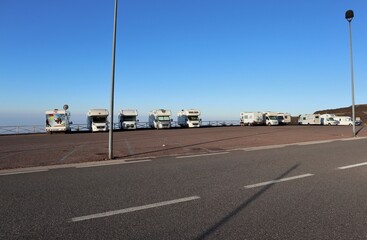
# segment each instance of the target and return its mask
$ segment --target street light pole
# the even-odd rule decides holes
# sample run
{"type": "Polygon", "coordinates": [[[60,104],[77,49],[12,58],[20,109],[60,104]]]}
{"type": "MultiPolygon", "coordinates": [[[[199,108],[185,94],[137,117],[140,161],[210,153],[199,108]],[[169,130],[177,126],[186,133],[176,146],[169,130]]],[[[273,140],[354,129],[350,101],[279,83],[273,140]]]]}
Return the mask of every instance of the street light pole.
{"type": "Polygon", "coordinates": [[[113,122],[114,114],[114,88],[115,68],[115,58],[116,42],[116,38],[117,18],[117,14],[118,0],[115,0],[114,11],[114,21],[113,38],[112,57],[112,70],[111,89],[110,112],[111,115],[110,120],[109,139],[109,152],[108,157],[109,159],[113,159],[113,134],[114,120],[113,122]]]}
{"type": "Polygon", "coordinates": [[[352,96],[352,110],[353,128],[353,137],[356,137],[355,118],[355,109],[354,90],[354,78],[353,63],[352,44],[352,27],[351,22],[354,17],[354,13],[352,10],[348,10],[345,14],[345,17],[349,24],[350,40],[350,60],[351,74],[351,78],[352,96]]]}

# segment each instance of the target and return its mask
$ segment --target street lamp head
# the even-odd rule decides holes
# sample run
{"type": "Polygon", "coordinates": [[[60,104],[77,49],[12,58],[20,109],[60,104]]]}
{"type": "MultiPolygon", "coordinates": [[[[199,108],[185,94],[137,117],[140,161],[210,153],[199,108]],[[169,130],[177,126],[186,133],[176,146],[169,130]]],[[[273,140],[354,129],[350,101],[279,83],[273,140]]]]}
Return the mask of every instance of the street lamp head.
{"type": "Polygon", "coordinates": [[[351,22],[354,17],[354,12],[352,10],[348,10],[347,12],[346,10],[345,17],[348,22],[351,22]]]}

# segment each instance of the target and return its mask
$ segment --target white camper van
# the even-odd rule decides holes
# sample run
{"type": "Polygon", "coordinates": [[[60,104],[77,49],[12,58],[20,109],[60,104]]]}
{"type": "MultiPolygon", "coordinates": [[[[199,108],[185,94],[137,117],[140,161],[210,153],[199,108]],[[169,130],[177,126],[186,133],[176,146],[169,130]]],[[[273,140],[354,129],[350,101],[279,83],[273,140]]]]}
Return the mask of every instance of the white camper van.
{"type": "Polygon", "coordinates": [[[158,110],[153,110],[149,112],[149,126],[152,128],[160,129],[165,128],[170,128],[171,126],[171,112],[170,110],[162,109],[156,109],[158,110]]]}
{"type": "Polygon", "coordinates": [[[320,115],[320,124],[323,125],[338,125],[338,121],[337,121],[334,119],[335,115],[333,114],[324,114],[320,115]]]}
{"type": "Polygon", "coordinates": [[[276,112],[264,112],[265,118],[265,124],[269,126],[279,125],[278,117],[278,113],[276,112]]]}
{"type": "Polygon", "coordinates": [[[90,109],[87,113],[87,126],[88,130],[93,132],[104,131],[108,131],[108,119],[109,112],[106,110],[108,109],[90,109]]]}
{"type": "Polygon", "coordinates": [[[354,126],[353,125],[353,119],[351,117],[347,116],[335,116],[334,118],[337,122],[338,120],[338,125],[354,126]]]}
{"type": "Polygon", "coordinates": [[[264,114],[261,112],[241,112],[240,115],[240,125],[242,126],[247,125],[251,126],[252,125],[264,125],[265,117],[264,119],[264,114]]]}
{"type": "Polygon", "coordinates": [[[70,112],[66,110],[62,110],[54,109],[55,110],[46,111],[45,114],[46,117],[45,130],[50,133],[55,132],[70,132],[71,130],[71,126],[72,122],[70,120],[70,116],[71,116],[70,112]]]}
{"type": "Polygon", "coordinates": [[[291,123],[291,114],[289,113],[284,113],[278,112],[277,115],[278,121],[280,125],[287,125],[291,123]]]}
{"type": "Polygon", "coordinates": [[[121,110],[120,114],[119,115],[119,119],[120,129],[136,129],[138,120],[137,121],[138,111],[134,109],[128,109],[126,110],[121,110]]]}
{"type": "Polygon", "coordinates": [[[320,125],[320,114],[304,114],[300,115],[298,120],[298,124],[303,125],[311,125],[309,124],[316,125],[320,125]]]}
{"type": "Polygon", "coordinates": [[[199,110],[195,109],[188,109],[186,110],[181,110],[181,111],[177,113],[177,123],[182,127],[200,127],[201,118],[200,120],[199,117],[201,113],[199,110]]]}

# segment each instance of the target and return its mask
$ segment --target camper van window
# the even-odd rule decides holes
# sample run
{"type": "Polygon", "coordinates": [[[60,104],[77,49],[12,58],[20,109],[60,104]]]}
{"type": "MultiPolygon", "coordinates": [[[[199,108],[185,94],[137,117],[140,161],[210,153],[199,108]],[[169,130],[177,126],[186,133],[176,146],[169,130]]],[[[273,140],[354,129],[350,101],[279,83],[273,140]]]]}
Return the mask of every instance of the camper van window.
{"type": "Polygon", "coordinates": [[[105,116],[101,117],[102,116],[94,116],[93,118],[93,122],[96,123],[105,123],[106,121],[106,117],[105,116]]]}
{"type": "Polygon", "coordinates": [[[134,116],[123,116],[122,120],[123,118],[123,121],[136,121],[136,117],[134,116]]]}
{"type": "Polygon", "coordinates": [[[158,120],[161,121],[170,121],[170,117],[168,116],[158,116],[158,120]]]}
{"type": "Polygon", "coordinates": [[[188,116],[188,119],[191,121],[198,121],[199,120],[198,116],[188,116]]]}

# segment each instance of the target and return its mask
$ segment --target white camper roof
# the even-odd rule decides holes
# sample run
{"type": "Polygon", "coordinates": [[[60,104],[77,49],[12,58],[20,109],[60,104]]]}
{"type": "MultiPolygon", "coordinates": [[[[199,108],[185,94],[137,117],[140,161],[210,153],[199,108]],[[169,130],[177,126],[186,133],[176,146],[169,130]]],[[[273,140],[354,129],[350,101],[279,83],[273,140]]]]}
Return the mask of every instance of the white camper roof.
{"type": "Polygon", "coordinates": [[[266,115],[271,116],[277,116],[278,114],[278,112],[274,112],[268,111],[266,112],[262,112],[266,115]]]}
{"type": "Polygon", "coordinates": [[[91,109],[87,112],[87,116],[108,116],[109,114],[108,110],[106,109],[91,109]]]}
{"type": "Polygon", "coordinates": [[[182,111],[178,112],[178,115],[195,116],[199,116],[201,114],[200,110],[196,109],[186,109],[184,110],[185,109],[181,110],[182,111]]]}
{"type": "Polygon", "coordinates": [[[263,112],[242,112],[241,111],[240,116],[254,114],[259,115],[263,115],[263,112]]]}
{"type": "Polygon", "coordinates": [[[69,111],[63,110],[56,109],[52,110],[49,110],[44,113],[46,114],[64,114],[68,112],[69,111]]]}
{"type": "Polygon", "coordinates": [[[155,109],[157,110],[152,110],[150,113],[150,114],[164,116],[169,116],[171,115],[171,111],[170,110],[162,109],[155,109]]]}
{"type": "Polygon", "coordinates": [[[124,109],[126,110],[121,110],[120,115],[127,116],[138,116],[138,111],[134,109],[124,109]]]}

